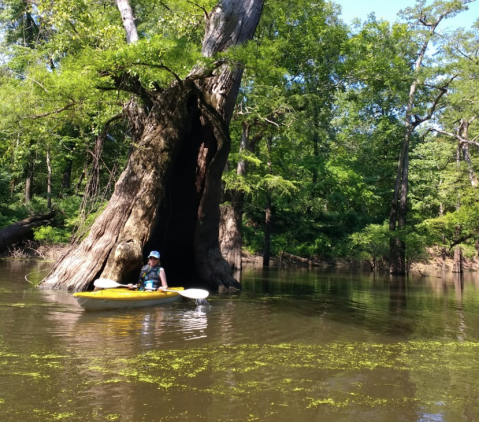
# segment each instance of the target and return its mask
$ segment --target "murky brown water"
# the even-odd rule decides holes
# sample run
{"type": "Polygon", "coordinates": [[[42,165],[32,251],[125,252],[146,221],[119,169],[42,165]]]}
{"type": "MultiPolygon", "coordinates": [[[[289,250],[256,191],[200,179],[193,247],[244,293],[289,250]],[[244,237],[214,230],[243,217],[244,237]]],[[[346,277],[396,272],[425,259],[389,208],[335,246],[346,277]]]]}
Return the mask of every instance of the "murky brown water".
{"type": "MultiPolygon", "coordinates": [[[[69,293],[37,290],[24,279],[25,274],[45,269],[46,264],[3,262],[0,266],[0,421],[329,421],[479,421],[479,277],[467,274],[461,279],[452,276],[402,279],[320,271],[279,271],[245,270],[241,280],[245,290],[240,295],[210,296],[209,307],[198,307],[190,300],[158,307],[88,313],[82,311],[69,293]]],[[[41,279],[41,273],[30,274],[29,279],[41,279]]]]}

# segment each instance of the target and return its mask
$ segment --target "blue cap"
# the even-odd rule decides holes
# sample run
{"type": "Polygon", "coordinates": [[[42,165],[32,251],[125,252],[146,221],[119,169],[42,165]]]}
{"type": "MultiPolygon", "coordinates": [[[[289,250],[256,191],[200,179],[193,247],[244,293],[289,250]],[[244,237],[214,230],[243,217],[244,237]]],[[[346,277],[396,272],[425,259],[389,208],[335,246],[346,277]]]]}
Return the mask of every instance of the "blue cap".
{"type": "Polygon", "coordinates": [[[160,253],[157,251],[152,251],[148,256],[148,258],[152,257],[155,258],[160,259],[160,253]]]}

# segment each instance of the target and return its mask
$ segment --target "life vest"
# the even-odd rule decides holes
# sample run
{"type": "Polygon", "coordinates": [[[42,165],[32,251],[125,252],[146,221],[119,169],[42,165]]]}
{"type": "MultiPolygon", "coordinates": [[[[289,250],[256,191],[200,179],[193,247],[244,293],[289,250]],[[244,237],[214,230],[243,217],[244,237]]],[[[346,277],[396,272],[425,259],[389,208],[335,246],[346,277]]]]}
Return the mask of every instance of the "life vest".
{"type": "Polygon", "coordinates": [[[150,290],[152,289],[157,290],[161,285],[161,280],[159,275],[162,268],[160,265],[153,267],[146,265],[141,269],[139,283],[140,287],[139,290],[150,290]]]}

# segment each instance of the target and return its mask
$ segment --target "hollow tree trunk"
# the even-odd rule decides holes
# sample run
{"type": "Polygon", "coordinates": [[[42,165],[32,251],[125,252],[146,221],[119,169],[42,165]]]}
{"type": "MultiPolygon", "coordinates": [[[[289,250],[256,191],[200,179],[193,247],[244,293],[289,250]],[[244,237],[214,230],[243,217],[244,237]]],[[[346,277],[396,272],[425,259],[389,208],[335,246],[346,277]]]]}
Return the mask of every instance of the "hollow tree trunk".
{"type": "MultiPolygon", "coordinates": [[[[221,177],[230,149],[228,126],[239,87],[242,71],[223,65],[211,75],[196,67],[185,80],[173,82],[170,87],[161,92],[149,92],[149,114],[141,118],[142,133],[137,147],[132,149],[126,168],[116,184],[114,192],[106,208],[94,223],[87,238],[59,261],[42,284],[42,288],[62,288],[70,290],[84,290],[99,276],[119,281],[130,281],[142,265],[144,245],[162,249],[162,263],[168,271],[169,280],[184,280],[184,276],[194,272],[200,280],[211,288],[222,286],[240,288],[239,283],[231,277],[231,269],[221,255],[218,239],[221,177]]],[[[203,50],[205,57],[252,38],[259,20],[263,0],[225,0],[208,15],[203,50]]]]}

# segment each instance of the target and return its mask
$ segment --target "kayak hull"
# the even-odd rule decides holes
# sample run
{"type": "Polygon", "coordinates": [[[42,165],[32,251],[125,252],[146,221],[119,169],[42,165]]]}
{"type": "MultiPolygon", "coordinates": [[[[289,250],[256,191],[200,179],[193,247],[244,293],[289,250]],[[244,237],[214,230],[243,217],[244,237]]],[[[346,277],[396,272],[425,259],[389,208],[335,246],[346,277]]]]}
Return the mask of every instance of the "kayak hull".
{"type": "MultiPolygon", "coordinates": [[[[174,291],[156,291],[152,292],[146,291],[136,291],[124,289],[105,289],[93,292],[80,292],[72,294],[80,306],[86,310],[103,310],[125,308],[129,308],[144,307],[165,304],[175,302],[181,300],[181,295],[174,291]]],[[[183,290],[183,288],[174,288],[171,290],[183,290]]]]}

